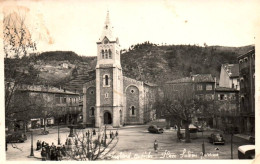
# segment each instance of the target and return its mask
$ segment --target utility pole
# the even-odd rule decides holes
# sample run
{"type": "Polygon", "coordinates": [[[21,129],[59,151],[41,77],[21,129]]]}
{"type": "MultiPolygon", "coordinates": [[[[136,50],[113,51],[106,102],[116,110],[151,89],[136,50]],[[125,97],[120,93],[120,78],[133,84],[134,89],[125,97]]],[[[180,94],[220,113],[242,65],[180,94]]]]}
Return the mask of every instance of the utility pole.
{"type": "MultiPolygon", "coordinates": [[[[202,130],[202,139],[203,137],[202,149],[203,157],[205,154],[205,149],[204,140],[203,129],[202,130]]],[[[203,128],[203,126],[201,127],[203,128]]]]}
{"type": "Polygon", "coordinates": [[[34,157],[33,146],[33,131],[31,129],[31,152],[29,157],[34,157]]]}
{"type": "Polygon", "coordinates": [[[59,124],[60,120],[59,119],[61,118],[58,118],[58,145],[60,145],[60,138],[59,131],[60,133],[59,124]]]}

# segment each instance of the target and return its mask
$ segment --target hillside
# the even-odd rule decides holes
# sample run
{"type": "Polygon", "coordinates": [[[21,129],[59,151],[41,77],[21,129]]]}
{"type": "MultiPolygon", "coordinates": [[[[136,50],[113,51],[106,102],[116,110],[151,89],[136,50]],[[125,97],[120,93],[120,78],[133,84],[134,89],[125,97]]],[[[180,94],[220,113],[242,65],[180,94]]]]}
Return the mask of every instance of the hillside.
{"type": "Polygon", "coordinates": [[[185,76],[189,76],[191,72],[194,74],[205,73],[209,73],[218,78],[220,73],[221,64],[226,63],[237,63],[236,57],[249,51],[254,46],[236,47],[227,47],[217,46],[205,47],[201,47],[194,45],[183,45],[161,46],[157,46],[153,44],[146,42],[132,47],[128,52],[122,54],[121,59],[123,70],[124,75],[141,80],[153,82],[159,84],[169,80],[173,80],[185,76]]]}
{"type": "MultiPolygon", "coordinates": [[[[189,76],[192,71],[193,74],[204,73],[209,73],[218,78],[219,76],[221,64],[226,63],[237,63],[236,57],[247,52],[255,46],[234,47],[212,46],[201,47],[194,45],[176,45],[160,46],[146,42],[145,43],[133,45],[127,50],[121,50],[121,62],[123,70],[123,75],[135,79],[155,83],[159,85],[167,81],[172,80],[186,76],[189,76]]],[[[87,57],[79,56],[73,52],[67,51],[56,51],[52,52],[45,52],[38,55],[33,54],[23,60],[29,61],[30,67],[23,65],[19,69],[24,71],[29,68],[37,74],[35,83],[42,83],[59,87],[59,86],[64,87],[72,91],[79,90],[77,91],[82,92],[82,85],[86,82],[95,79],[95,75],[96,57],[87,57]]],[[[5,60],[5,65],[11,63],[10,60],[5,60]]],[[[33,84],[34,79],[30,80],[33,84]]]]}

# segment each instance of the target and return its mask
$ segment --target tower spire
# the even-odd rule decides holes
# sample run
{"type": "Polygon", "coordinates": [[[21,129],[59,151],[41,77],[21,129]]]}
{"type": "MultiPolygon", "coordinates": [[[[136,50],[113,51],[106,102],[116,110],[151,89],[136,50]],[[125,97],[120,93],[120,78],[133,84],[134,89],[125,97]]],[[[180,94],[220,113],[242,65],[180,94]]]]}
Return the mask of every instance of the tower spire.
{"type": "Polygon", "coordinates": [[[107,10],[107,14],[105,22],[105,27],[109,26],[110,24],[109,11],[110,10],[107,10]]]}
{"type": "Polygon", "coordinates": [[[103,31],[101,37],[99,39],[100,43],[105,37],[110,41],[116,41],[116,39],[113,34],[113,27],[112,27],[109,15],[109,10],[107,10],[107,13],[104,26],[103,29],[103,31]]]}

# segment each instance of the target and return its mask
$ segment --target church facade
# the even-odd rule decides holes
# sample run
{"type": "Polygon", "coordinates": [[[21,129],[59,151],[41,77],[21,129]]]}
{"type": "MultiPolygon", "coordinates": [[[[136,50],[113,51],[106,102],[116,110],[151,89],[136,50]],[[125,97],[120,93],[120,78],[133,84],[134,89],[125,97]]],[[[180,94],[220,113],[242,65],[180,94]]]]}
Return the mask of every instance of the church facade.
{"type": "Polygon", "coordinates": [[[96,75],[96,79],[85,83],[83,87],[83,124],[90,124],[96,127],[101,127],[105,125],[110,125],[114,127],[118,127],[131,124],[143,124],[151,120],[155,117],[155,113],[154,104],[157,92],[157,85],[136,80],[123,76],[123,74],[120,59],[120,46],[118,38],[114,37],[112,28],[109,17],[109,13],[108,12],[102,34],[97,43],[97,56],[96,75]]]}

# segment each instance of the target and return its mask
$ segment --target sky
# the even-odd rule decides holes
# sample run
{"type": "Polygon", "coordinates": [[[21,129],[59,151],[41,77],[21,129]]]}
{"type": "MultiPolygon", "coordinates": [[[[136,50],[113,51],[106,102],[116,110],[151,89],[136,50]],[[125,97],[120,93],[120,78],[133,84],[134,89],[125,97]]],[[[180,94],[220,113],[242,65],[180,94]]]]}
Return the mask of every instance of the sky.
{"type": "MultiPolygon", "coordinates": [[[[129,1],[117,0],[99,0],[101,1],[79,0],[70,1],[60,0],[53,1],[47,0],[41,0],[27,1],[24,0],[20,1],[0,1],[1,21],[5,15],[9,12],[17,11],[18,7],[20,12],[26,13],[27,26],[31,32],[34,40],[37,44],[37,48],[38,52],[51,51],[73,51],[80,55],[89,56],[96,56],[96,52],[97,48],[96,43],[101,35],[108,9],[110,16],[110,20],[114,28],[114,33],[118,37],[122,49],[127,49],[132,45],[148,41],[158,44],[176,45],[181,44],[196,44],[202,46],[206,43],[208,45],[234,46],[235,47],[255,44],[256,30],[260,30],[259,1],[225,0],[195,0],[144,0],[140,1],[136,0],[129,1]]],[[[0,44],[2,44],[2,34],[0,34],[1,38],[0,44]]]]}

